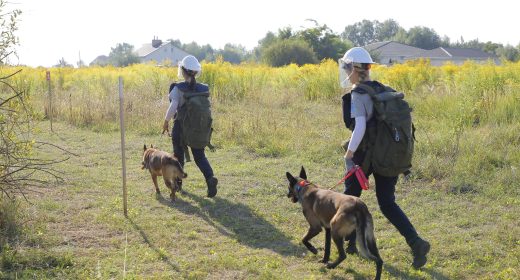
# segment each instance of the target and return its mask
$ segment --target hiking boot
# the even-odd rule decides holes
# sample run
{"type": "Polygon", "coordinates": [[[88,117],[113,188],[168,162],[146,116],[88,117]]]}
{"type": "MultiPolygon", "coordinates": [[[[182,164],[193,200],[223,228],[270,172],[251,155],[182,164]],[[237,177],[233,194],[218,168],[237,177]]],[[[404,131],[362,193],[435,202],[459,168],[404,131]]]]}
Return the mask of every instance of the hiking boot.
{"type": "Polygon", "coordinates": [[[349,242],[347,247],[345,251],[348,255],[349,254],[353,255],[358,254],[358,250],[356,246],[355,242],[349,242]]]}
{"type": "Polygon", "coordinates": [[[419,237],[410,245],[414,259],[412,264],[413,268],[418,269],[425,265],[427,261],[427,257],[426,256],[430,250],[430,246],[429,242],[425,241],[419,237]]]}
{"type": "Polygon", "coordinates": [[[216,177],[211,177],[206,181],[207,183],[208,188],[207,193],[207,197],[214,197],[217,193],[217,187],[218,181],[216,177]]]}

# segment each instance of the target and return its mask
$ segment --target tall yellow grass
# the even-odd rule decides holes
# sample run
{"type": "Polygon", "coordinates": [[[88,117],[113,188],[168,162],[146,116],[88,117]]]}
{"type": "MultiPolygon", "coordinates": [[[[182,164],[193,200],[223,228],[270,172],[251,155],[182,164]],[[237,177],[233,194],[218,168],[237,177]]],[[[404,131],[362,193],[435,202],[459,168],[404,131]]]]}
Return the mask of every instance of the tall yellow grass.
{"type": "MultiPolygon", "coordinates": [[[[416,61],[390,67],[378,66],[372,70],[372,77],[404,93],[414,109],[418,141],[415,157],[416,177],[434,182],[448,180],[450,188],[461,190],[476,189],[493,178],[505,191],[511,183],[520,181],[520,63],[488,64],[482,65],[469,62],[460,66],[449,64],[439,67],[431,67],[427,61],[416,61]],[[483,171],[485,179],[481,181],[483,171]]],[[[312,161],[340,165],[341,151],[339,143],[350,135],[342,124],[340,98],[342,94],[338,81],[337,64],[329,59],[318,65],[290,66],[275,68],[254,64],[233,65],[222,62],[204,64],[200,81],[209,84],[212,94],[215,118],[215,143],[221,146],[239,145],[262,156],[292,156],[312,161]]],[[[25,68],[15,79],[18,87],[25,89],[42,119],[52,114],[54,119],[100,131],[118,129],[118,106],[117,77],[122,76],[124,80],[125,107],[127,128],[140,133],[158,134],[168,105],[167,92],[170,83],[177,80],[177,69],[147,65],[136,65],[125,68],[95,67],[77,69],[57,68],[50,69],[52,80],[53,108],[51,113],[44,68],[25,68]]],[[[0,74],[8,74],[16,69],[3,67],[0,74]]]]}

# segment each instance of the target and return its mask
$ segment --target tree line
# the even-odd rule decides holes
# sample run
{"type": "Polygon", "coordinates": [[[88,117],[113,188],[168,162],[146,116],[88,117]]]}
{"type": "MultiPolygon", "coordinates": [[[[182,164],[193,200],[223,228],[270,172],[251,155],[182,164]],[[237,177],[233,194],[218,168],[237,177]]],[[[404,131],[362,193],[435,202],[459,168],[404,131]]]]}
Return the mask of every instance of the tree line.
{"type": "MultiPolygon", "coordinates": [[[[198,60],[212,62],[218,59],[236,64],[248,61],[265,63],[272,66],[281,66],[293,63],[300,65],[312,63],[318,63],[322,60],[328,58],[336,60],[342,56],[346,50],[354,46],[364,46],[371,43],[383,41],[393,41],[425,49],[433,49],[439,47],[473,48],[479,49],[509,61],[520,61],[520,42],[517,46],[505,45],[488,41],[483,43],[477,39],[466,41],[462,37],[455,41],[446,36],[440,36],[434,29],[421,26],[413,27],[407,30],[399,25],[395,19],[388,19],[382,22],[375,20],[365,20],[346,26],[341,33],[336,33],[325,24],[321,24],[314,20],[308,19],[313,23],[311,27],[296,30],[290,27],[284,27],[275,32],[269,32],[259,41],[257,46],[251,50],[247,50],[244,46],[228,43],[221,49],[215,49],[210,44],[200,45],[195,42],[183,43],[177,39],[167,40],[175,46],[182,49],[200,59],[198,60]]],[[[139,62],[133,46],[126,43],[122,43],[111,49],[106,63],[117,66],[124,66],[139,62]]],[[[56,66],[68,65],[63,59],[56,66]]]]}

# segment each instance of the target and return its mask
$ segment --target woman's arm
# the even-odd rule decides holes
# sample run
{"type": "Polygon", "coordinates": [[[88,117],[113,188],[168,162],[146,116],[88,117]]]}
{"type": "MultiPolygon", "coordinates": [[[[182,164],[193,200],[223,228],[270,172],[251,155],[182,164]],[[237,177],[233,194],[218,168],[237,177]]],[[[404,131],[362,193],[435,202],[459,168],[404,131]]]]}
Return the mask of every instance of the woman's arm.
{"type": "Polygon", "coordinates": [[[170,105],[165,115],[165,117],[163,125],[163,129],[162,133],[167,132],[169,133],[169,121],[174,115],[177,110],[178,105],[180,101],[180,97],[179,90],[175,86],[172,91],[170,93],[170,101],[171,99],[170,105]]]}
{"type": "Polygon", "coordinates": [[[179,91],[175,86],[170,94],[171,103],[166,113],[165,117],[165,121],[168,122],[174,115],[177,110],[178,105],[180,100],[180,96],[179,91]]]}
{"type": "Polygon", "coordinates": [[[349,143],[347,152],[350,151],[352,152],[352,156],[357,149],[363,138],[366,128],[366,117],[362,116],[359,116],[355,118],[356,124],[350,140],[349,143]]]}

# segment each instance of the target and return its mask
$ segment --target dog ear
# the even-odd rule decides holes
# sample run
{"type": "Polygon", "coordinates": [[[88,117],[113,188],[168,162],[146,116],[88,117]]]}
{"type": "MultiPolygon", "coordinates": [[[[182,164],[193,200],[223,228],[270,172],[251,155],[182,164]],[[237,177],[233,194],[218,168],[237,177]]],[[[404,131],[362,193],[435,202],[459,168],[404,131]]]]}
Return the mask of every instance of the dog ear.
{"type": "Polygon", "coordinates": [[[288,172],[286,172],[287,179],[289,180],[291,186],[295,185],[297,182],[297,180],[288,172]]]}
{"type": "Polygon", "coordinates": [[[303,166],[301,168],[300,175],[299,177],[303,179],[307,180],[307,177],[306,172],[303,166]]]}
{"type": "Polygon", "coordinates": [[[144,144],[144,146],[143,150],[146,151],[147,149],[146,144],[144,144]]]}

